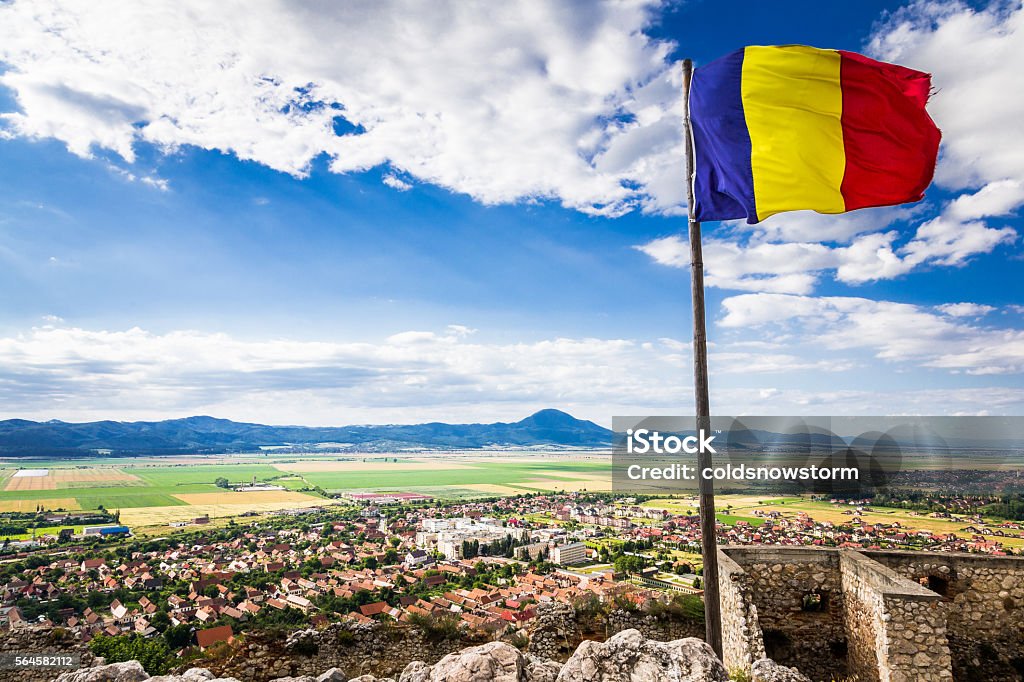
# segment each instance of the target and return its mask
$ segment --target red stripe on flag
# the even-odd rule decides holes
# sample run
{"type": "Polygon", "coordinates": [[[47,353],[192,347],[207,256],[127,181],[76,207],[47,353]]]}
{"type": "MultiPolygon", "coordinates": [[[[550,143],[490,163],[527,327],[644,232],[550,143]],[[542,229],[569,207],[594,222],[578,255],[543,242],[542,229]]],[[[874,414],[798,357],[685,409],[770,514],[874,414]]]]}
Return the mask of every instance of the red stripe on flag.
{"type": "Polygon", "coordinates": [[[900,66],[876,61],[855,53],[839,51],[841,55],[842,123],[846,163],[841,189],[847,211],[867,207],[910,203],[921,199],[933,176],[941,134],[925,109],[931,85],[930,75],[900,66]]]}

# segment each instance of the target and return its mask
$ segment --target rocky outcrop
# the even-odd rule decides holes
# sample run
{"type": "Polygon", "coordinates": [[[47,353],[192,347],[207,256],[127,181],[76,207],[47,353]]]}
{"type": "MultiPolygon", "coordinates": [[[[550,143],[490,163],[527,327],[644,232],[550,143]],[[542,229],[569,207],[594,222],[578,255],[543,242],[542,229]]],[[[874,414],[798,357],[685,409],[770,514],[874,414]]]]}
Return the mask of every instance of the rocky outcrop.
{"type": "Polygon", "coordinates": [[[141,682],[151,679],[138,661],[127,661],[73,671],[64,673],[56,678],[56,682],[141,682]]]}
{"type": "Polygon", "coordinates": [[[480,646],[469,648],[457,653],[449,654],[432,666],[417,661],[409,664],[399,678],[399,682],[555,682],[561,666],[556,662],[530,655],[525,655],[519,650],[504,642],[491,642],[480,646]]]}
{"type": "Polygon", "coordinates": [[[800,672],[795,668],[784,666],[776,663],[770,659],[764,658],[754,662],[751,670],[753,682],[811,682],[811,680],[800,672]]]}
{"type": "MultiPolygon", "coordinates": [[[[172,675],[158,676],[149,678],[149,682],[207,682],[216,679],[216,675],[206,668],[192,668],[180,675],[172,675]]],[[[225,678],[221,678],[222,682],[225,678]]]]}
{"type": "MultiPolygon", "coordinates": [[[[494,641],[446,655],[432,665],[419,661],[410,662],[397,677],[376,677],[370,673],[348,678],[339,668],[332,668],[316,676],[308,675],[271,678],[271,682],[728,682],[728,674],[709,646],[699,639],[687,638],[666,642],[647,639],[637,630],[625,630],[603,642],[583,641],[565,664],[524,652],[504,642],[494,641]]],[[[235,678],[217,677],[208,669],[196,668],[172,675],[149,677],[137,661],[89,667],[61,675],[55,682],[238,682],[235,678]]],[[[758,682],[810,682],[794,669],[778,665],[766,658],[753,664],[753,681],[758,682]]]]}
{"type": "Polygon", "coordinates": [[[666,642],[647,640],[638,630],[626,630],[601,643],[590,641],[583,642],[562,668],[556,682],[666,682],[727,682],[728,674],[709,646],[699,639],[690,638],[666,642]]]}

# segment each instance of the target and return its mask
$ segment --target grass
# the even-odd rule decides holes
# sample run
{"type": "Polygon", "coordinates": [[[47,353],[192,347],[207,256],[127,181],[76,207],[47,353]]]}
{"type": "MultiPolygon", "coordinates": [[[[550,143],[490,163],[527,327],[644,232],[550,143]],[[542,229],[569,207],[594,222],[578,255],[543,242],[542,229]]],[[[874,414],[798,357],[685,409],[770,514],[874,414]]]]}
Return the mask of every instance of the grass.
{"type": "MultiPolygon", "coordinates": [[[[606,461],[541,460],[536,455],[517,458],[437,458],[438,467],[432,467],[422,458],[415,462],[403,457],[394,470],[342,470],[296,471],[289,476],[289,464],[298,470],[311,461],[333,461],[316,458],[298,458],[293,455],[289,461],[242,461],[230,463],[205,457],[172,457],[161,467],[159,458],[117,459],[117,469],[132,477],[129,481],[75,481],[73,487],[55,494],[54,490],[0,491],[0,508],[33,510],[40,502],[49,508],[78,506],[83,509],[140,510],[128,516],[156,523],[196,516],[186,508],[192,506],[207,508],[218,515],[240,512],[256,498],[237,498],[215,485],[216,480],[223,477],[233,484],[269,481],[290,491],[317,485],[328,490],[364,490],[420,492],[441,499],[467,499],[556,489],[597,488],[609,465],[606,461]],[[410,464],[422,464],[428,468],[409,469],[410,464]],[[155,512],[164,508],[168,510],[167,515],[155,512]],[[444,462],[449,462],[453,468],[444,468],[444,462]]],[[[75,461],[62,468],[34,461],[32,467],[60,470],[63,478],[71,473],[68,469],[82,470],[87,462],[75,461]]],[[[366,458],[353,464],[394,464],[382,458],[366,458]]],[[[277,508],[290,500],[288,491],[279,501],[259,500],[277,508]]],[[[0,472],[0,480],[9,477],[17,468],[8,468],[0,472]]],[[[296,504],[305,504],[304,500],[295,497],[296,504]]]]}
{"type": "MultiPolygon", "coordinates": [[[[301,473],[306,480],[327,490],[369,489],[374,490],[401,490],[421,488],[456,487],[478,484],[503,485],[541,490],[556,488],[558,482],[573,483],[609,471],[608,465],[602,463],[582,462],[492,462],[466,461],[466,466],[456,469],[435,469],[427,471],[306,471],[301,473]],[[543,482],[544,488],[539,486],[538,482],[543,482]]],[[[279,467],[287,470],[287,464],[279,467]]]]}
{"type": "MultiPolygon", "coordinates": [[[[74,528],[75,534],[81,534],[86,526],[82,525],[76,525],[72,526],[64,525],[39,528],[35,529],[35,536],[40,537],[45,534],[55,535],[61,530],[65,528],[74,528]]],[[[0,536],[0,540],[26,540],[34,538],[31,529],[28,533],[13,535],[8,535],[0,536]]],[[[109,524],[96,524],[99,525],[111,525],[109,524]]]]}
{"type": "MultiPolygon", "coordinates": [[[[74,499],[81,509],[95,509],[101,506],[107,509],[120,509],[182,506],[187,504],[174,496],[180,494],[216,493],[224,491],[215,485],[216,478],[224,477],[234,484],[250,482],[255,475],[258,482],[281,476],[281,472],[272,466],[261,464],[202,464],[154,467],[135,466],[121,462],[122,470],[135,476],[139,480],[114,481],[76,482],[76,487],[53,490],[0,491],[0,508],[20,502],[34,506],[33,501],[74,499]]],[[[305,483],[300,480],[293,486],[304,487],[305,483]]]]}

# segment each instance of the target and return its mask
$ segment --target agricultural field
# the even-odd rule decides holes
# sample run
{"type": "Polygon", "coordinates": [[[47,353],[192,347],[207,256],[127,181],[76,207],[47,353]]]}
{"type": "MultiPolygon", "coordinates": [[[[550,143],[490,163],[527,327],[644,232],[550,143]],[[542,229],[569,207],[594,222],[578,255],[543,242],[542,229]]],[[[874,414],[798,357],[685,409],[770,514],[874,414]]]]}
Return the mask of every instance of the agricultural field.
{"type": "MultiPolygon", "coordinates": [[[[320,497],[291,490],[263,492],[236,492],[216,486],[217,478],[225,478],[233,485],[248,483],[254,479],[258,482],[270,482],[288,475],[273,467],[262,464],[180,464],[169,466],[135,466],[129,461],[121,460],[118,467],[68,466],[34,467],[28,475],[18,475],[18,469],[6,468],[0,475],[0,511],[15,511],[93,509],[123,510],[137,508],[186,507],[199,503],[219,506],[236,506],[242,511],[253,502],[294,505],[311,500],[323,501],[320,497]],[[264,495],[260,500],[252,495],[264,495]]],[[[299,488],[309,486],[301,477],[290,477],[286,482],[285,488],[299,488]]]]}
{"type": "Polygon", "coordinates": [[[3,489],[7,491],[25,491],[99,487],[142,484],[137,476],[112,467],[97,468],[91,467],[76,467],[72,468],[36,469],[19,469],[12,472],[6,477],[3,489]]]}
{"type": "Polygon", "coordinates": [[[328,491],[358,490],[423,492],[427,489],[450,488],[455,498],[474,491],[478,496],[493,495],[509,495],[525,492],[561,490],[610,490],[610,462],[548,458],[528,455],[518,458],[473,458],[461,457],[457,459],[427,458],[394,462],[388,461],[365,462],[353,461],[284,463],[274,465],[278,470],[299,474],[307,481],[328,491]]]}
{"type": "MultiPolygon", "coordinates": [[[[792,518],[802,511],[816,521],[827,521],[837,524],[848,523],[852,517],[851,507],[832,504],[825,501],[816,501],[801,497],[779,497],[723,494],[716,496],[716,507],[719,519],[731,524],[738,520],[745,520],[756,526],[762,524],[764,519],[751,515],[754,510],[765,512],[778,511],[786,518],[792,518]]],[[[937,533],[953,533],[960,537],[970,538],[972,534],[963,530],[969,523],[963,520],[931,518],[926,514],[909,510],[883,507],[869,507],[871,511],[866,511],[859,516],[867,523],[890,523],[897,522],[909,530],[925,530],[937,533]]],[[[686,498],[657,499],[644,502],[643,506],[667,509],[676,512],[697,510],[697,497],[686,498]]],[[[998,538],[1008,547],[1024,547],[1024,540],[1017,538],[998,538]]]]}
{"type": "Polygon", "coordinates": [[[575,457],[562,454],[530,453],[511,455],[448,453],[441,455],[310,456],[272,455],[125,458],[77,460],[73,463],[33,461],[30,467],[7,461],[0,470],[0,512],[106,509],[119,512],[121,521],[135,529],[165,532],[168,524],[207,515],[215,522],[247,512],[267,512],[338,503],[310,491],[314,486],[329,492],[356,490],[420,492],[441,499],[455,500],[548,491],[603,490],[610,489],[609,460],[585,454],[575,457]],[[220,478],[227,479],[230,487],[256,482],[281,486],[283,490],[237,491],[215,485],[220,478]]]}

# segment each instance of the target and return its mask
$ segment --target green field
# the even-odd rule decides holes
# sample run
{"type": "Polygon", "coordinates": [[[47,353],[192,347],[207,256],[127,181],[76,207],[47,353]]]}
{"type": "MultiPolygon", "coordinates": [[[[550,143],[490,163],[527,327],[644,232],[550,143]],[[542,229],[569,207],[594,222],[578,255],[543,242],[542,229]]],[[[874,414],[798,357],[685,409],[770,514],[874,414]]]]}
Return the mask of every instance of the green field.
{"type": "MultiPolygon", "coordinates": [[[[46,509],[78,509],[137,510],[130,517],[159,517],[163,507],[175,518],[189,513],[182,509],[196,505],[196,513],[222,514],[247,511],[246,503],[258,493],[233,493],[215,485],[217,478],[226,478],[233,486],[253,481],[272,483],[292,492],[315,486],[329,491],[364,490],[420,492],[441,499],[469,499],[526,492],[597,487],[609,472],[609,462],[530,453],[517,457],[445,457],[333,456],[286,457],[276,456],[215,457],[131,458],[80,460],[61,464],[37,461],[21,464],[9,462],[0,471],[0,511],[34,511],[37,506],[46,509]],[[18,468],[49,469],[48,481],[11,481],[18,468]],[[74,472],[117,473],[123,480],[70,480],[66,477],[74,472]],[[20,483],[25,489],[5,489],[10,482],[12,488],[20,483]]],[[[268,507],[323,500],[317,495],[303,496],[293,492],[279,503],[264,499],[268,507]]]]}
{"type": "MultiPolygon", "coordinates": [[[[217,492],[223,490],[215,485],[216,478],[225,477],[233,484],[250,482],[254,475],[259,482],[282,476],[283,472],[269,465],[249,464],[206,464],[153,467],[135,467],[118,461],[120,470],[137,476],[141,481],[82,483],[45,490],[0,490],[0,500],[26,500],[75,499],[81,509],[95,509],[101,506],[109,510],[142,507],[177,506],[187,504],[173,496],[179,494],[217,492]]],[[[6,483],[12,470],[8,470],[1,483],[6,483]]],[[[306,483],[300,482],[285,487],[303,487],[306,483]]]]}
{"type": "MultiPolygon", "coordinates": [[[[610,473],[610,465],[605,463],[572,461],[560,462],[486,462],[474,461],[463,464],[465,468],[424,471],[329,471],[303,472],[301,476],[311,483],[330,491],[357,489],[378,490],[404,490],[416,488],[428,488],[455,487],[478,484],[508,485],[521,486],[543,479],[568,482],[582,479],[577,474],[601,475],[610,473]]],[[[541,490],[545,487],[532,486],[531,489],[541,490]]]]}

